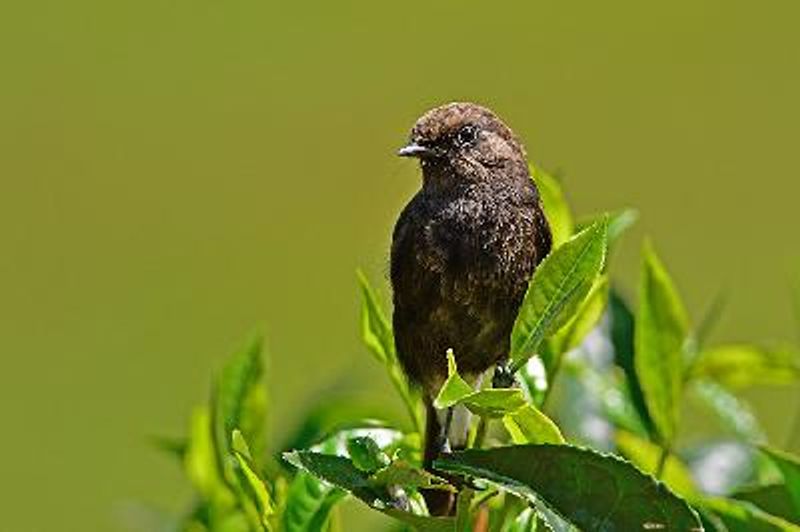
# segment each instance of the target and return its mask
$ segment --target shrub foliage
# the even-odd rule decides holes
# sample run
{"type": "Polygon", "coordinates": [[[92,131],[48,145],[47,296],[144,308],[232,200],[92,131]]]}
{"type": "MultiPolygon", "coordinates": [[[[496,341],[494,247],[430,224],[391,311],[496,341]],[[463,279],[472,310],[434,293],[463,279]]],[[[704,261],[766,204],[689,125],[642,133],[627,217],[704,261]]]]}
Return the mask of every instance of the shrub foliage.
{"type": "Polygon", "coordinates": [[[707,335],[721,308],[717,304],[700,322],[692,324],[670,275],[650,242],[643,247],[637,306],[633,309],[609,281],[610,252],[637,216],[630,208],[576,222],[557,180],[536,168],[535,173],[558,244],[535,273],[512,333],[510,358],[519,386],[508,389],[473,389],[459,375],[453,354],[448,351],[449,375],[436,400],[437,408],[462,404],[474,414],[469,450],[443,455],[431,473],[420,468],[422,410],[418,394],[406,381],[396,356],[391,326],[377,295],[362,272],[357,275],[362,299],[361,333],[374,362],[382,365],[408,414],[408,423],[382,423],[364,417],[358,406],[328,399],[300,423],[301,429],[280,453],[269,454],[265,426],[267,400],[261,338],[254,338],[228,362],[215,381],[208,404],[194,410],[187,438],[159,442],[179,458],[196,496],[187,514],[164,522],[165,530],[231,532],[349,530],[338,514],[339,503],[350,497],[396,520],[399,528],[447,532],[479,531],[524,532],[540,530],[631,531],[800,531],[800,459],[770,446],[740,391],[753,387],[795,384],[800,380],[800,356],[793,346],[707,345],[707,335]],[[457,513],[451,517],[430,517],[419,489],[451,490],[457,496],[457,513]],[[682,411],[691,407],[709,420],[713,430],[696,435],[681,427],[682,411]]]}

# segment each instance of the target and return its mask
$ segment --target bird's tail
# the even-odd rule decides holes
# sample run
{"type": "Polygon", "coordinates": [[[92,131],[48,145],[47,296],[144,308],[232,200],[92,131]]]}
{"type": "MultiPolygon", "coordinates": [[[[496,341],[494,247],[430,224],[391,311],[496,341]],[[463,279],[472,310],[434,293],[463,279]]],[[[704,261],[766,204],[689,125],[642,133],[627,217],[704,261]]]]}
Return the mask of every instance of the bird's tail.
{"type": "Polygon", "coordinates": [[[466,448],[469,432],[471,417],[470,413],[463,405],[439,410],[428,403],[426,414],[426,431],[424,445],[423,465],[427,469],[431,469],[433,461],[443,452],[454,450],[460,450],[466,448]]]}
{"type": "MultiPolygon", "coordinates": [[[[433,463],[444,451],[465,449],[469,433],[470,415],[469,411],[461,405],[445,409],[437,409],[431,404],[426,404],[426,432],[424,442],[423,467],[433,473],[433,463]]],[[[430,515],[447,515],[452,513],[455,507],[454,495],[448,491],[432,489],[430,490],[422,490],[430,515]]],[[[438,471],[436,475],[443,476],[438,471]]]]}

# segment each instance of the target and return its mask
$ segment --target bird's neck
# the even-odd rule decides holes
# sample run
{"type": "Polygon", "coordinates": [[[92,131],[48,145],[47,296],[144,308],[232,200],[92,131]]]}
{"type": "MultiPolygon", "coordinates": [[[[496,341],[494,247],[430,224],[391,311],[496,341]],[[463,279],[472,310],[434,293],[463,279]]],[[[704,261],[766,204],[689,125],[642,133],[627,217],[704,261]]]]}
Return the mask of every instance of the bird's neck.
{"type": "Polygon", "coordinates": [[[494,183],[501,183],[516,179],[528,179],[529,171],[524,161],[519,164],[513,161],[495,166],[463,165],[455,165],[447,161],[434,161],[426,161],[422,164],[423,184],[423,189],[427,192],[436,194],[441,193],[450,193],[482,185],[490,185],[494,183]]]}

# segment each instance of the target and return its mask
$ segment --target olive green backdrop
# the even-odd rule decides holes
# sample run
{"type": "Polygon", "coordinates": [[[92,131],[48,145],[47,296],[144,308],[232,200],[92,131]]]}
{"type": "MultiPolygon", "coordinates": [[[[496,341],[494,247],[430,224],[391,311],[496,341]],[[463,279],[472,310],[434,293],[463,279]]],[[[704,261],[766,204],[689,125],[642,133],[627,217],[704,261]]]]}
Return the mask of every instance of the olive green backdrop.
{"type": "MultiPolygon", "coordinates": [[[[181,434],[192,405],[203,401],[214,368],[260,323],[270,343],[273,442],[276,446],[315,399],[335,388],[396,407],[383,374],[358,342],[355,268],[361,264],[374,280],[384,281],[392,221],[420,181],[414,162],[394,157],[416,117],[429,107],[454,99],[471,99],[496,109],[524,140],[533,160],[562,174],[576,211],[585,213],[631,205],[640,208],[643,217],[616,257],[616,275],[628,289],[634,288],[642,235],[651,235],[682,290],[695,318],[722,289],[730,293],[728,309],[714,336],[718,340],[794,340],[789,288],[800,270],[798,223],[800,107],[800,5],[794,1],[744,2],[683,0],[666,3],[628,1],[495,3],[442,1],[281,3],[264,0],[150,0],[131,2],[41,0],[4,3],[0,10],[0,424],[1,530],[15,531],[118,531],[133,499],[179,509],[188,492],[176,466],[148,446],[149,434],[181,434]]],[[[776,445],[787,444],[790,414],[800,406],[796,389],[753,395],[776,445]]]]}

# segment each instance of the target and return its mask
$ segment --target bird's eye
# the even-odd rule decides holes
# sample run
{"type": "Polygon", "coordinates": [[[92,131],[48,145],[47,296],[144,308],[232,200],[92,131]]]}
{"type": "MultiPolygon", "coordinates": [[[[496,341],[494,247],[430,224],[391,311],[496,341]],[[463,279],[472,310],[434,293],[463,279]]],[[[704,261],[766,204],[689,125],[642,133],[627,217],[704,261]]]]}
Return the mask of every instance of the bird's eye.
{"type": "Polygon", "coordinates": [[[457,132],[456,137],[456,144],[461,147],[468,145],[474,142],[477,136],[477,132],[476,127],[469,125],[463,127],[457,132]]]}

